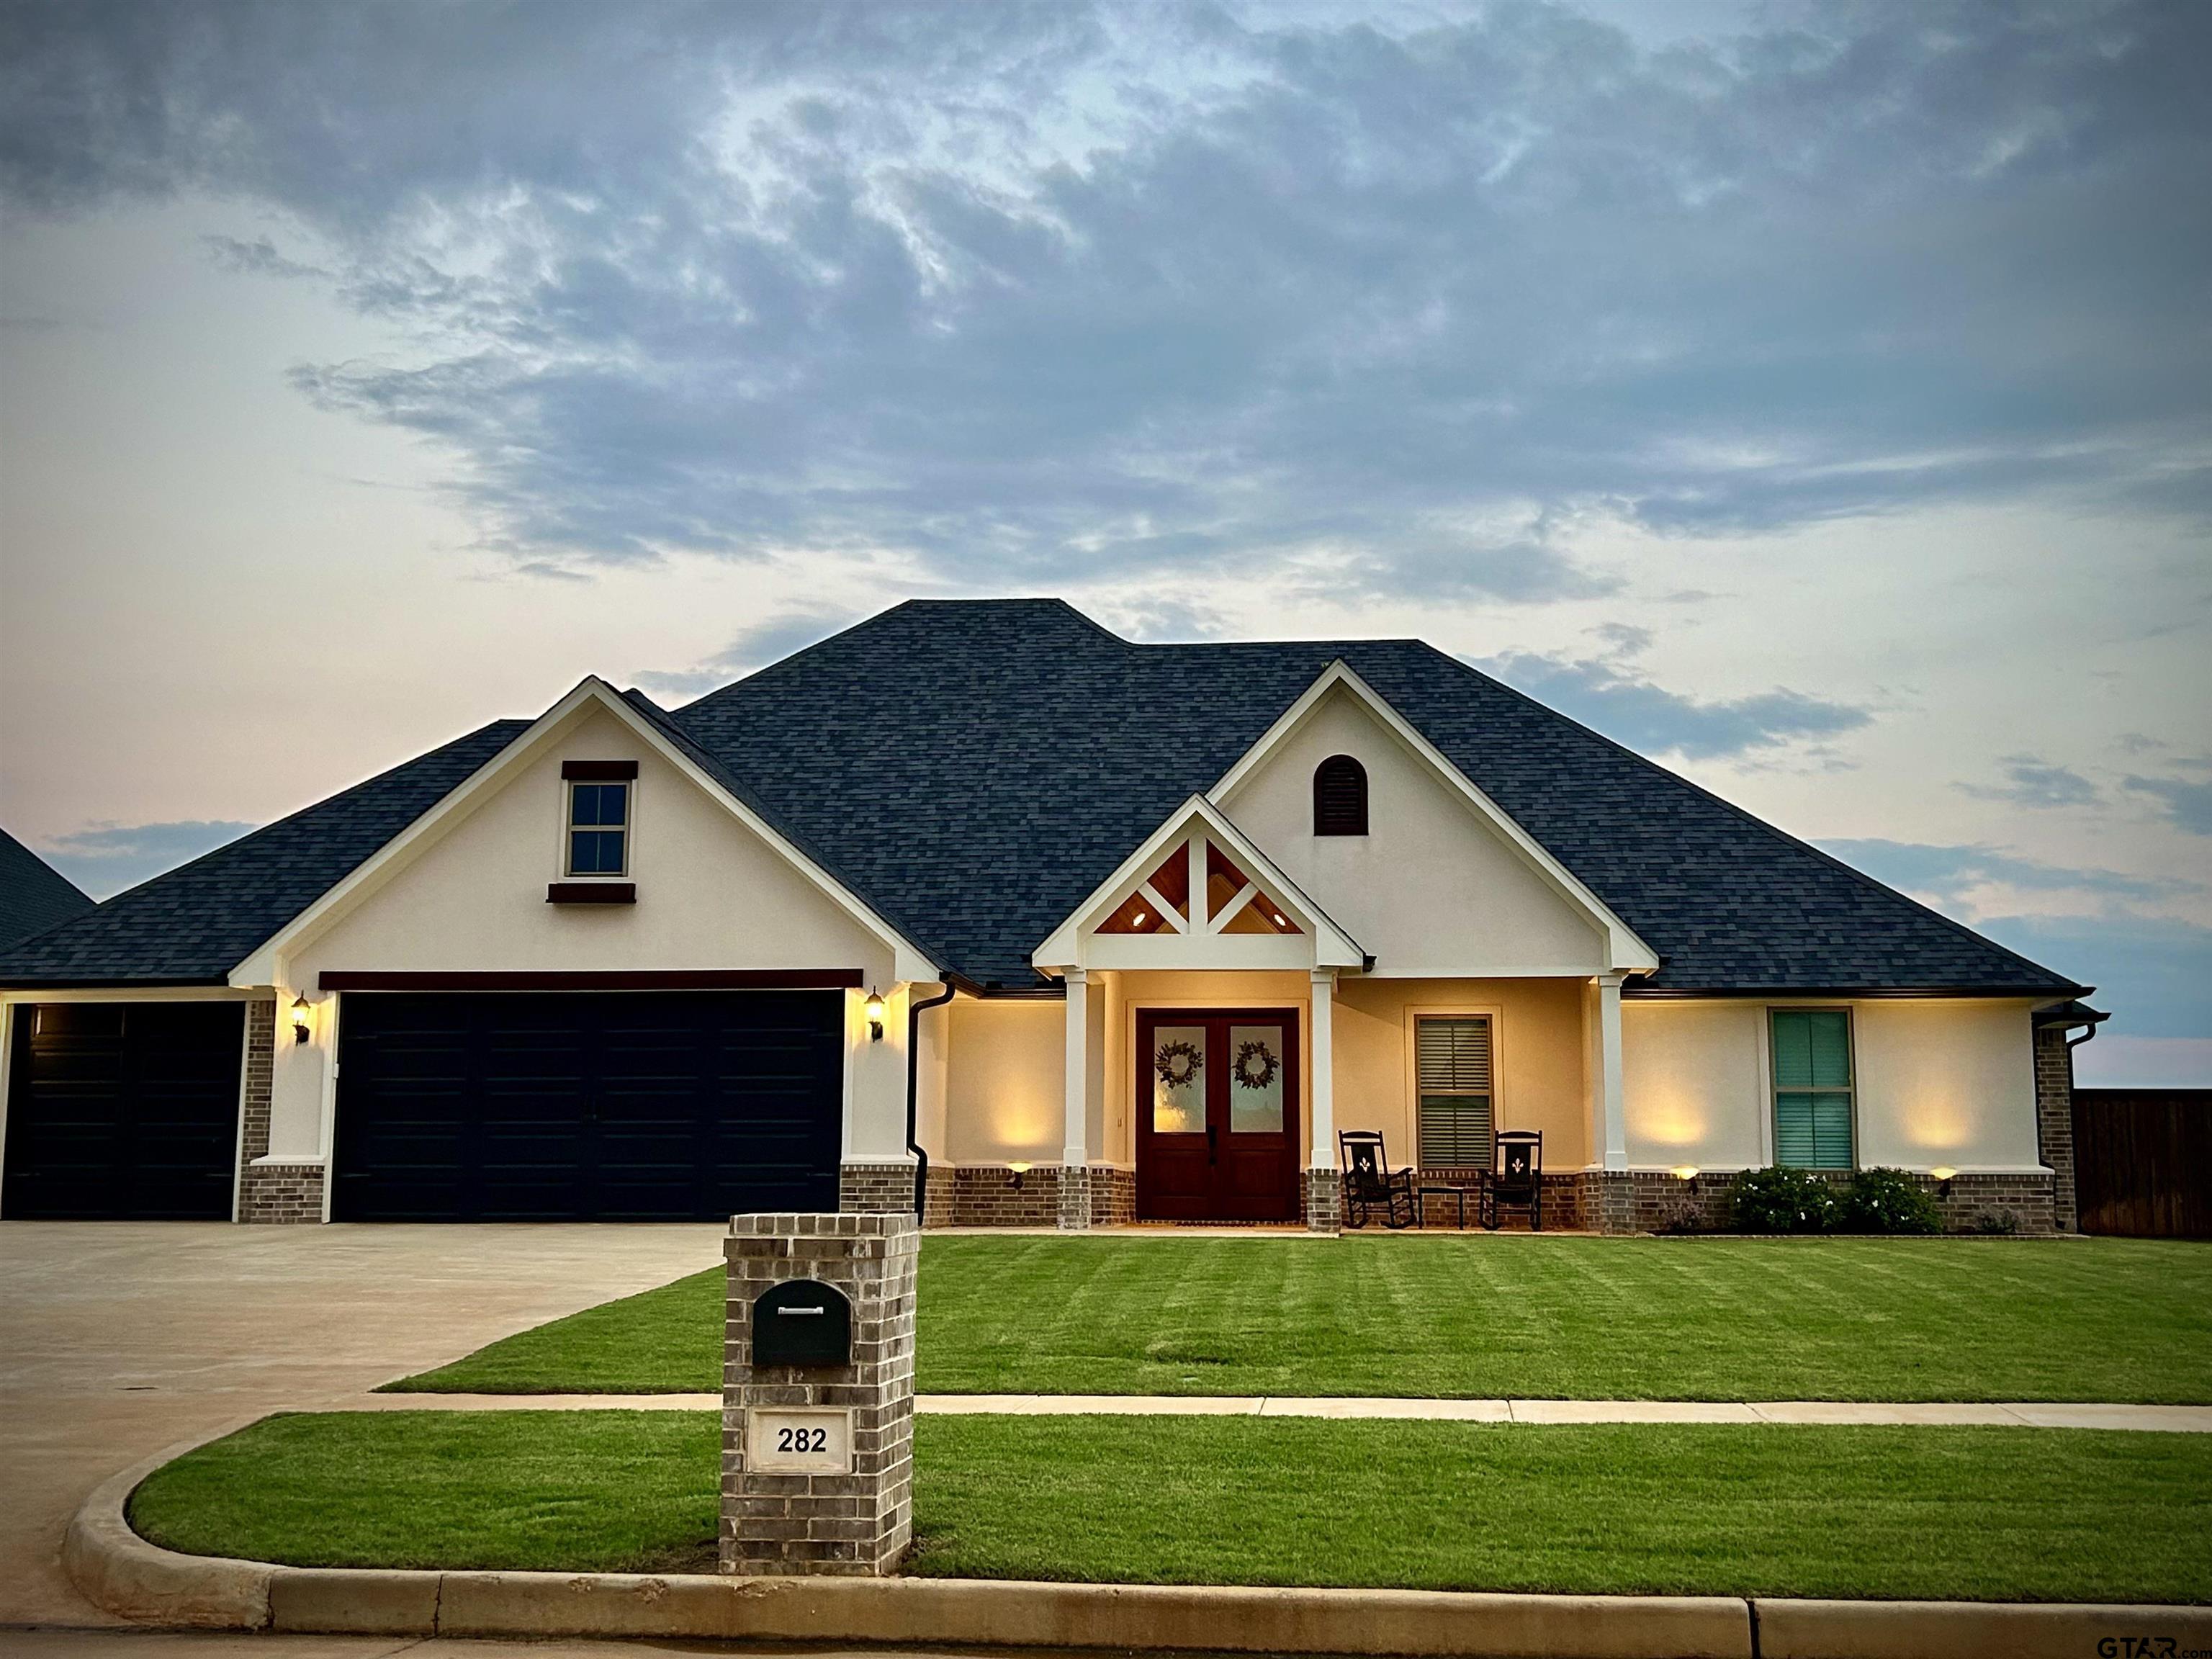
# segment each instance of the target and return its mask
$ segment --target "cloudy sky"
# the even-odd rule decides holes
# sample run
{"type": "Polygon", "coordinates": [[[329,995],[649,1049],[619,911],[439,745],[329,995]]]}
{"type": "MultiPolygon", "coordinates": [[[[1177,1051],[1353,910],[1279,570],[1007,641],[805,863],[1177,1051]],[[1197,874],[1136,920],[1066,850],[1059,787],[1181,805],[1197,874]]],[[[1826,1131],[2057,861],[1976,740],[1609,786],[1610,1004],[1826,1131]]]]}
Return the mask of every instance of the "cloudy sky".
{"type": "Polygon", "coordinates": [[[233,4],[0,5],[0,819],[102,895],[494,716],[536,714],[587,671],[678,701],[906,596],[1058,593],[1144,640],[1419,634],[2102,992],[2117,1018],[2081,1057],[2089,1080],[2212,1082],[2212,6],[2104,4],[908,5],[233,4]]]}

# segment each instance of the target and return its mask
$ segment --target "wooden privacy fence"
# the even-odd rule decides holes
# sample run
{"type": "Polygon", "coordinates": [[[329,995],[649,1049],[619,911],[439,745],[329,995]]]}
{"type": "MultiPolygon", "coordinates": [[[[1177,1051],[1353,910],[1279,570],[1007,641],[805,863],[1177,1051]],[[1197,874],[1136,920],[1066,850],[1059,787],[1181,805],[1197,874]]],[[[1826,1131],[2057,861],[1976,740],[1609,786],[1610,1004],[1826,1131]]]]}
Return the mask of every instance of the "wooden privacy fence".
{"type": "Polygon", "coordinates": [[[2075,1089],[2072,1099],[2079,1228],[2084,1233],[2138,1237],[2212,1237],[2212,1089],[2075,1089]]]}

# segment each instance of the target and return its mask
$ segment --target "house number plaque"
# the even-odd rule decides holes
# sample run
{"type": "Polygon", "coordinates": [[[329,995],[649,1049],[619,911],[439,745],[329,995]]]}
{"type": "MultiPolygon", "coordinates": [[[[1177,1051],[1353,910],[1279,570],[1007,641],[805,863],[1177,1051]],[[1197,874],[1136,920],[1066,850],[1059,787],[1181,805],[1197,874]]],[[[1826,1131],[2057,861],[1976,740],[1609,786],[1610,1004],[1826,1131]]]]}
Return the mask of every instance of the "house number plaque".
{"type": "Polygon", "coordinates": [[[842,1474],[853,1472],[851,1413],[845,1409],[811,1407],[755,1407],[747,1413],[746,1468],[755,1473],[765,1474],[842,1474]]]}

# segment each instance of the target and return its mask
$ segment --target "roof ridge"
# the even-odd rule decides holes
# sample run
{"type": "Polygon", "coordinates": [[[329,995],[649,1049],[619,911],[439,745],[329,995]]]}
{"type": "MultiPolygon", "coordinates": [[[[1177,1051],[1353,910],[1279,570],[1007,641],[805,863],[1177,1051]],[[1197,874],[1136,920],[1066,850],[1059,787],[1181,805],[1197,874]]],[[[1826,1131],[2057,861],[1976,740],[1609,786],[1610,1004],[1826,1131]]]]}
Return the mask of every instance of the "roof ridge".
{"type": "Polygon", "coordinates": [[[2021,954],[1831,854],[1700,784],[1427,641],[1414,641],[1465,674],[1472,675],[1552,718],[1565,723],[1636,763],[1638,766],[1697,794],[1758,831],[1843,872],[1857,884],[1906,904],[1953,932],[2063,982],[2052,990],[2069,989],[2087,995],[2093,990],[2021,954]]]}

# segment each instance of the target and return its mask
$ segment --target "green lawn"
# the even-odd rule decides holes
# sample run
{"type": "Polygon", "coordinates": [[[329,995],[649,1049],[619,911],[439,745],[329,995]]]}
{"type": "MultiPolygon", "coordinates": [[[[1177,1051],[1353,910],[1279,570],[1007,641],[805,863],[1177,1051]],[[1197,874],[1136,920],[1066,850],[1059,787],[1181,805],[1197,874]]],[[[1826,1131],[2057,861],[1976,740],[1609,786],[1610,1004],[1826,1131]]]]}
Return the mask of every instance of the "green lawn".
{"type": "MultiPolygon", "coordinates": [[[[2212,1599],[2212,1437],[2016,1429],[1574,1426],[1092,1417],[922,1419],[916,1435],[916,1571],[931,1575],[1111,1581],[1387,1586],[1548,1591],[2198,1602],[2212,1599]]],[[[308,1565],[623,1570],[703,1567],[712,1557],[718,1423],[711,1413],[404,1413],[278,1417],[185,1456],[142,1485],[131,1506],[138,1529],[168,1547],[308,1565]]]]}
{"type": "MultiPolygon", "coordinates": [[[[917,1358],[921,1391],[1709,1399],[2025,1400],[2212,1403],[2212,1244],[2182,1241],[1402,1237],[1320,1240],[933,1236],[923,1243],[917,1358]]],[[[411,1389],[503,1392],[695,1392],[719,1388],[722,1279],[718,1269],[513,1337],[397,1386],[411,1389]]]]}

